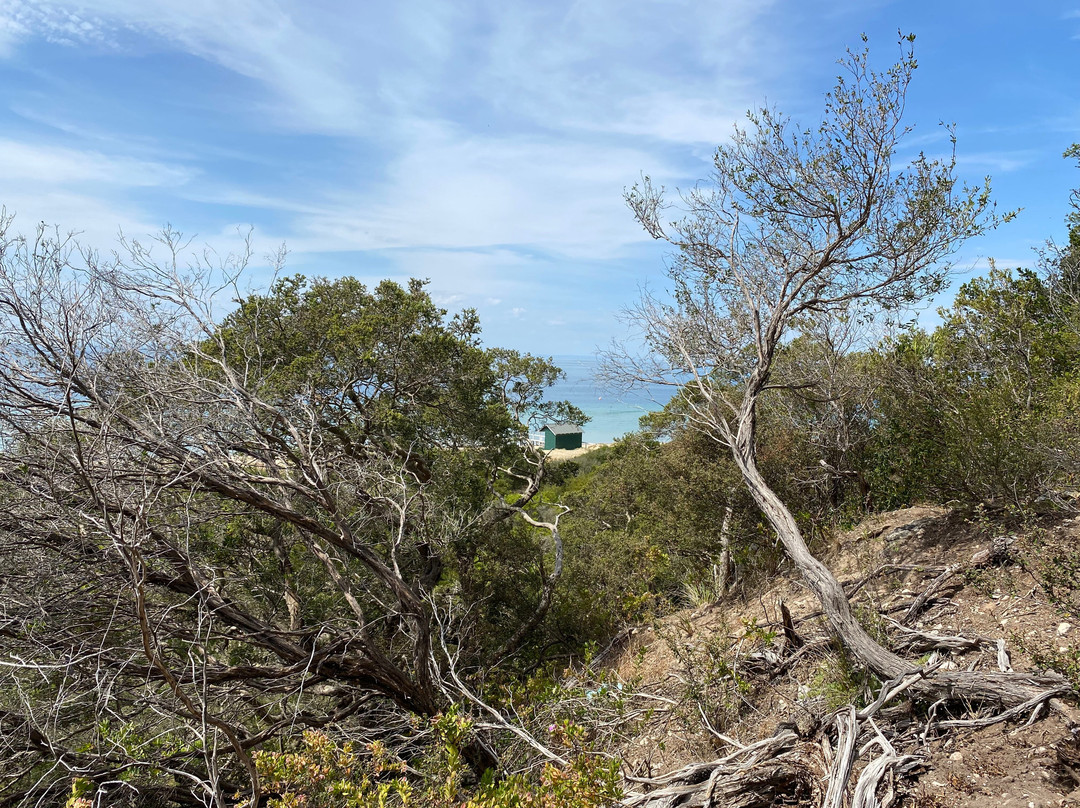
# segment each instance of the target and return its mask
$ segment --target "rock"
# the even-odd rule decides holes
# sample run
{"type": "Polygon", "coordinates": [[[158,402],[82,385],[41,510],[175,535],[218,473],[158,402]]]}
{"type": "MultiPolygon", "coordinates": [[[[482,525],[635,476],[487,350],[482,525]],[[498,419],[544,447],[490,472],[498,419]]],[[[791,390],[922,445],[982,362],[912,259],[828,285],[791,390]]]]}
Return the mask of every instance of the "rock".
{"type": "Polygon", "coordinates": [[[958,751],[949,755],[949,760],[955,762],[959,763],[963,762],[964,758],[963,754],[958,751]]]}
{"type": "Polygon", "coordinates": [[[1057,636],[1065,636],[1071,631],[1072,627],[1071,623],[1063,622],[1058,625],[1057,630],[1057,636]]]}
{"type": "Polygon", "coordinates": [[[925,517],[895,528],[884,536],[884,541],[890,543],[898,543],[908,541],[922,536],[925,532],[925,528],[935,520],[935,517],[925,517]]]}

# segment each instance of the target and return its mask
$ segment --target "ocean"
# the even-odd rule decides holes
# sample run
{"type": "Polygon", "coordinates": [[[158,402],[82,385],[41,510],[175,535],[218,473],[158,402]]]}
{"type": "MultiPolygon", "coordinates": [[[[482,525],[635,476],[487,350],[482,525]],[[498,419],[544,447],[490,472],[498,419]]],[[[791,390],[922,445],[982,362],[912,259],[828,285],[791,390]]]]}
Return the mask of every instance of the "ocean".
{"type": "Polygon", "coordinates": [[[673,395],[673,388],[660,385],[652,385],[645,389],[636,389],[629,392],[605,389],[595,379],[598,363],[596,357],[580,356],[555,356],[552,361],[566,373],[566,378],[555,384],[544,397],[549,400],[567,400],[585,412],[592,419],[583,426],[583,442],[588,443],[609,443],[630,432],[637,431],[639,418],[649,412],[661,410],[673,395]]]}

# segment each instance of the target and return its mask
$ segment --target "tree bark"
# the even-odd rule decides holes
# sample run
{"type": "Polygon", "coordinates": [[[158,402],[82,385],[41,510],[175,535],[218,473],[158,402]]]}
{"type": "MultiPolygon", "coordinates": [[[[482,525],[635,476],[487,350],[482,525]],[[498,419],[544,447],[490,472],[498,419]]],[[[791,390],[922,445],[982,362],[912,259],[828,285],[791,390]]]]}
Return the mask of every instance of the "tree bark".
{"type": "Polygon", "coordinates": [[[726,505],[720,533],[721,554],[719,564],[719,573],[717,577],[717,595],[726,596],[734,582],[734,568],[731,551],[731,545],[730,524],[733,512],[731,505],[726,505]]]}
{"type": "MultiPolygon", "coordinates": [[[[917,666],[885,648],[868,635],[856,619],[841,584],[824,564],[811,553],[792,514],[760,474],[751,447],[753,441],[732,441],[731,446],[734,459],[753,498],[773,528],[802,578],[818,598],[833,630],[847,648],[858,660],[883,679],[892,679],[917,666]]],[[[989,701],[1012,707],[1042,696],[1049,697],[1071,692],[1067,681],[1056,674],[1030,675],[1007,672],[936,671],[913,689],[918,692],[974,701],[989,701]]]]}

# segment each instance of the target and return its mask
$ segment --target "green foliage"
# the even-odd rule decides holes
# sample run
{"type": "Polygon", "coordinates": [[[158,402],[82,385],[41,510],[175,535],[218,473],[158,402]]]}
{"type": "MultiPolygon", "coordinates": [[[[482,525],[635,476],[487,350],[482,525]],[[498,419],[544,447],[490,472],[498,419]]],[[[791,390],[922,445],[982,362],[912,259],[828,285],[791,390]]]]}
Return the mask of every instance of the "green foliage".
{"type": "Polygon", "coordinates": [[[718,564],[713,564],[698,576],[685,581],[683,585],[686,600],[691,608],[697,608],[717,602],[726,594],[722,589],[721,582],[720,568],[718,564]]]}
{"type": "MultiPolygon", "coordinates": [[[[370,739],[372,728],[448,710],[453,697],[440,685],[450,656],[463,676],[500,662],[490,655],[533,614],[550,555],[550,535],[519,523],[507,500],[524,506],[529,474],[540,474],[539,458],[527,445],[529,417],[575,417],[573,408],[542,400],[559,369],[534,356],[482,348],[474,312],[447,317],[418,282],[367,287],[355,280],[285,278],[217,322],[196,281],[176,289],[165,270],[82,267],[88,286],[68,284],[27,254],[21,282],[52,302],[29,309],[16,290],[4,298],[53,340],[49,349],[95,359],[32,364],[37,347],[4,339],[6,361],[27,363],[25,388],[5,387],[0,422],[19,421],[20,442],[8,442],[0,465],[19,468],[4,496],[4,524],[39,526],[0,532],[0,608],[26,615],[10,627],[4,646],[28,665],[0,670],[0,709],[6,716],[3,734],[63,738],[61,744],[17,742],[20,760],[0,763],[0,796],[29,791],[47,800],[68,789],[63,767],[44,768],[59,755],[83,754],[131,792],[171,801],[178,770],[184,789],[245,780],[237,736],[290,745],[299,728],[331,721],[343,739],[370,739]]],[[[349,761],[313,747],[320,779],[331,782],[349,761]]],[[[478,774],[498,761],[468,745],[468,766],[478,774]]],[[[374,774],[370,789],[348,799],[405,799],[379,790],[374,774]]],[[[303,762],[281,758],[281,778],[298,778],[303,762]]],[[[99,786],[99,803],[121,786],[99,786]]],[[[544,658],[543,644],[523,659],[544,658]]],[[[12,335],[10,316],[0,323],[12,335]]]]}
{"type": "Polygon", "coordinates": [[[678,666],[685,685],[684,695],[680,709],[682,718],[690,726],[697,726],[703,716],[713,730],[722,732],[737,722],[752,691],[752,683],[740,669],[741,658],[751,650],[761,647],[760,636],[750,635],[734,649],[730,648],[726,637],[722,635],[710,636],[691,643],[681,631],[673,630],[661,634],[678,666]]]}
{"type": "Polygon", "coordinates": [[[1059,533],[1028,520],[1021,538],[1010,550],[1013,556],[1042,589],[1047,599],[1061,615],[1072,620],[1080,621],[1080,548],[1072,537],[1059,533]]]}
{"type": "Polygon", "coordinates": [[[553,730],[553,737],[572,757],[566,767],[547,763],[533,780],[525,775],[513,775],[497,780],[489,775],[477,784],[467,786],[468,775],[459,748],[472,729],[467,720],[451,712],[435,719],[431,727],[436,739],[435,749],[418,763],[422,778],[410,775],[403,761],[395,758],[379,743],[373,743],[360,750],[348,743],[338,745],[321,732],[305,731],[300,748],[294,752],[260,752],[253,756],[266,793],[273,795],[268,803],[269,808],[470,808],[599,808],[621,798],[616,761],[581,751],[583,739],[580,727],[565,721],[553,730]]]}
{"type": "Polygon", "coordinates": [[[1072,318],[1054,306],[1054,291],[1046,279],[1029,270],[995,270],[962,286],[951,308],[941,311],[944,323],[931,334],[911,331],[877,354],[883,383],[867,474],[878,503],[887,507],[920,498],[955,499],[971,502],[997,499],[1022,505],[1051,495],[1055,489],[1074,480],[1080,468],[1080,444],[1074,426],[1080,416],[1080,343],[1072,318]]]}
{"type": "Polygon", "coordinates": [[[219,327],[227,364],[243,371],[257,384],[256,393],[284,407],[301,406],[315,409],[325,428],[354,452],[370,445],[399,454],[417,446],[422,456],[432,445],[469,446],[476,450],[497,450],[523,429],[507,405],[536,404],[559,373],[557,367],[510,351],[484,351],[479,344],[480,325],[474,311],[468,309],[450,318],[432,302],[421,281],[412,280],[407,289],[385,280],[372,291],[351,277],[332,281],[295,276],[278,280],[267,294],[249,296],[219,327]]]}
{"type": "Polygon", "coordinates": [[[1056,646],[1050,641],[1027,638],[1017,632],[1010,635],[1011,643],[1020,651],[1028,655],[1036,668],[1057,672],[1066,678],[1073,687],[1074,692],[1080,692],[1080,648],[1074,644],[1056,646]]]}
{"type": "Polygon", "coordinates": [[[829,711],[848,705],[865,706],[880,683],[866,668],[853,661],[844,649],[838,645],[822,660],[818,663],[810,683],[808,695],[812,697],[820,696],[824,698],[829,711]]]}
{"type": "Polygon", "coordinates": [[[72,782],[71,792],[68,798],[64,804],[64,808],[92,808],[92,802],[94,794],[94,787],[93,783],[85,778],[75,778],[72,782]]]}

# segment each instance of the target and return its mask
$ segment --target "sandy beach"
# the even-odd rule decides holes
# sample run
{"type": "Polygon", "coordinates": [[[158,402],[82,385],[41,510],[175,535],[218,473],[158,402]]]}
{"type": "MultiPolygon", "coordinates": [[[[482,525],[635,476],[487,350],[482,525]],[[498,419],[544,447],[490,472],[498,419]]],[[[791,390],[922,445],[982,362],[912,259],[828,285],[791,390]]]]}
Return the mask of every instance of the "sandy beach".
{"type": "Polygon", "coordinates": [[[588,453],[594,450],[604,447],[614,445],[611,443],[591,443],[583,445],[581,448],[573,449],[553,449],[546,452],[547,458],[553,461],[558,461],[572,459],[588,453]]]}

